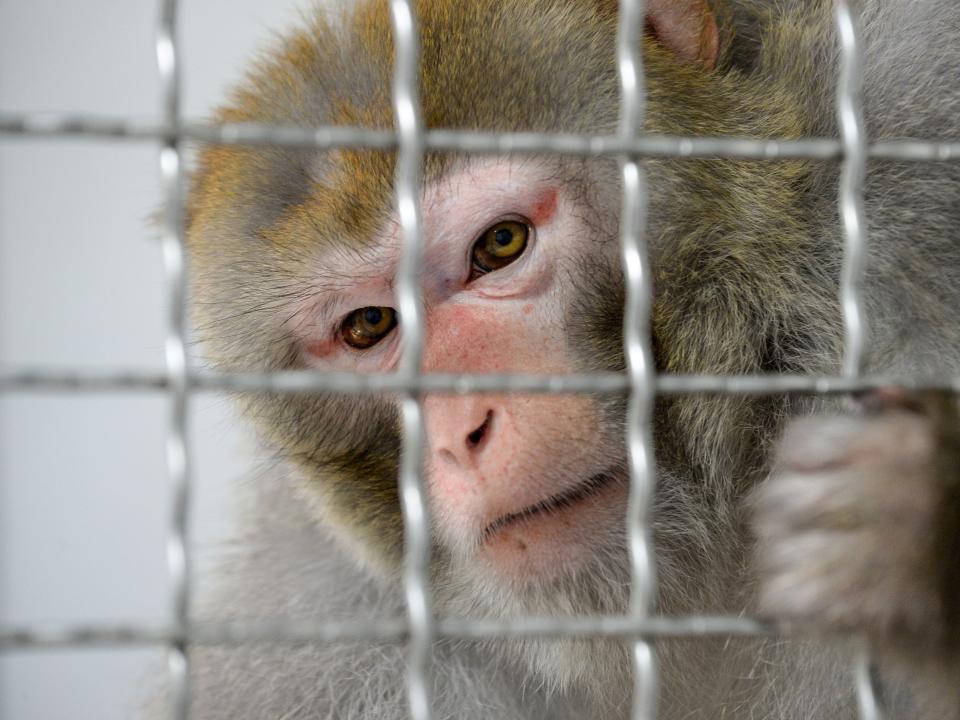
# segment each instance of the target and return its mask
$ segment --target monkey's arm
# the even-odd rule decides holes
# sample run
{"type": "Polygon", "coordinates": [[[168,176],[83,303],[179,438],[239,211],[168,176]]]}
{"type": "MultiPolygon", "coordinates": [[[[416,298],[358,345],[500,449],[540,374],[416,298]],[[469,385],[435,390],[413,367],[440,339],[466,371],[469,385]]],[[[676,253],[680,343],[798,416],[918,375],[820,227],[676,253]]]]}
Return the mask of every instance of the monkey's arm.
{"type": "Polygon", "coordinates": [[[884,673],[906,683],[923,717],[960,718],[960,662],[957,658],[960,591],[960,447],[957,414],[953,399],[937,392],[914,398],[901,393],[883,392],[867,398],[865,416],[811,417],[794,423],[782,439],[772,476],[755,494],[753,503],[762,610],[771,616],[828,631],[864,633],[871,640],[884,673]]]}

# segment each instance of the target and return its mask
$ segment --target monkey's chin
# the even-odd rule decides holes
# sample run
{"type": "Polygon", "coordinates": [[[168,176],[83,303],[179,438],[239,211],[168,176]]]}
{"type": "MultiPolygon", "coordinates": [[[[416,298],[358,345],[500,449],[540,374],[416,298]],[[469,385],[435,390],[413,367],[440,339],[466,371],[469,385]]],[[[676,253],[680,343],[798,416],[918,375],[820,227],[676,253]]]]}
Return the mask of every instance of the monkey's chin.
{"type": "Polygon", "coordinates": [[[497,518],[483,532],[478,558],[485,571],[515,585],[551,583],[580,575],[594,564],[598,554],[605,554],[622,543],[629,486],[624,478],[614,473],[600,473],[564,492],[547,498],[533,505],[497,518]]]}

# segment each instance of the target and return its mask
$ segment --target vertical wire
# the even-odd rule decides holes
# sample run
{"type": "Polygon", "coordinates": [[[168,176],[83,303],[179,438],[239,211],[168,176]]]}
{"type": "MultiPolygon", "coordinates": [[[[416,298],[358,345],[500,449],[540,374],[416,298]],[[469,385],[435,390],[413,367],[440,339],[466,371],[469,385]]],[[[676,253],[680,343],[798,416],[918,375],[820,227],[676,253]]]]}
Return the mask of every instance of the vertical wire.
{"type": "MultiPolygon", "coordinates": [[[[867,254],[866,222],[864,204],[864,186],[868,148],[862,102],[862,47],[859,35],[859,8],[854,0],[836,0],[835,14],[840,44],[840,72],[836,98],[843,154],[838,201],[844,235],[844,252],[840,288],[840,294],[844,331],[844,351],[842,373],[845,378],[858,378],[864,371],[867,340],[867,329],[863,297],[863,285],[867,254]]],[[[861,720],[882,720],[883,714],[873,674],[869,647],[865,640],[858,649],[854,664],[854,678],[861,720]]]]}
{"type": "MultiPolygon", "coordinates": [[[[403,349],[398,372],[407,380],[414,381],[420,373],[424,332],[420,277],[422,253],[422,225],[419,200],[424,146],[418,79],[419,42],[411,0],[390,0],[396,54],[393,79],[393,94],[398,136],[398,153],[395,179],[397,208],[402,239],[402,251],[397,280],[397,294],[403,330],[403,349]]],[[[417,392],[405,391],[401,398],[403,441],[401,456],[399,486],[404,525],[404,582],[409,628],[408,653],[406,679],[410,714],[413,720],[428,720],[431,716],[429,684],[432,646],[434,631],[429,589],[430,539],[429,516],[421,477],[424,435],[421,401],[417,392]]]]}
{"type": "Polygon", "coordinates": [[[161,0],[156,49],[162,96],[162,107],[167,133],[160,150],[159,162],[164,203],[161,233],[161,244],[167,284],[167,331],[165,341],[165,354],[170,402],[166,450],[171,499],[171,513],[167,544],[167,558],[176,639],[168,648],[168,668],[171,686],[171,717],[175,720],[187,720],[190,710],[188,639],[191,563],[189,552],[188,521],[190,490],[190,459],[187,434],[188,389],[187,378],[185,284],[183,228],[182,173],[179,130],[180,124],[180,82],[176,38],[177,0],[161,0]]]}
{"type": "MultiPolygon", "coordinates": [[[[624,318],[624,347],[630,384],[627,411],[627,445],[631,480],[627,524],[631,571],[630,616],[639,620],[647,619],[655,602],[656,576],[654,549],[650,532],[651,506],[654,494],[655,478],[651,424],[654,396],[653,361],[649,338],[652,285],[645,239],[647,189],[645,170],[636,157],[623,157],[620,161],[623,190],[621,213],[621,241],[626,287],[624,318]]],[[[621,92],[619,135],[623,139],[635,138],[643,129],[645,93],[640,37],[644,26],[643,0],[620,0],[617,42],[617,61],[621,92]]],[[[632,653],[634,679],[632,717],[636,720],[653,720],[658,712],[659,681],[654,650],[648,640],[641,638],[633,642],[632,653]]]]}
{"type": "Polygon", "coordinates": [[[854,676],[859,708],[859,715],[862,720],[882,720],[883,713],[879,698],[879,694],[876,687],[869,645],[864,641],[858,645],[854,662],[854,676]]]}
{"type": "Polygon", "coordinates": [[[843,376],[854,379],[863,372],[866,341],[866,328],[862,291],[867,248],[863,188],[866,170],[867,142],[861,98],[862,74],[862,55],[859,37],[859,11],[852,0],[836,0],[836,18],[840,43],[840,75],[837,90],[837,107],[843,153],[839,190],[839,207],[844,235],[844,254],[840,290],[844,330],[843,376]]]}

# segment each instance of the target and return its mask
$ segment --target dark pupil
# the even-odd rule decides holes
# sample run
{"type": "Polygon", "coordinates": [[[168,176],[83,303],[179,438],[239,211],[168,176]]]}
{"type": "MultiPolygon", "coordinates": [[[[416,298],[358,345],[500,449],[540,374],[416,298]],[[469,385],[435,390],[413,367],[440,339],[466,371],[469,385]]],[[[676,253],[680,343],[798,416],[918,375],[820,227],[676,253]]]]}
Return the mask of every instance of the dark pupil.
{"type": "Polygon", "coordinates": [[[507,228],[503,228],[496,231],[494,235],[495,242],[499,245],[503,247],[510,245],[513,239],[513,231],[507,228]]]}
{"type": "Polygon", "coordinates": [[[364,312],[364,318],[367,323],[374,326],[379,324],[382,319],[382,311],[376,307],[369,307],[364,312]]]}

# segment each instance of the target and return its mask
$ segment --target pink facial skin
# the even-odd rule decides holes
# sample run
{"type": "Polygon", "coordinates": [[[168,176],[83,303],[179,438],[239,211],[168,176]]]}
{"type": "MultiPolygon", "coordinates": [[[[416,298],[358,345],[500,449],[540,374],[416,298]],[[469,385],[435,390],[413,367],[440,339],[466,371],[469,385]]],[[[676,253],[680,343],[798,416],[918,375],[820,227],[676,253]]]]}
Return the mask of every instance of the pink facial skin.
{"type": "MultiPolygon", "coordinates": [[[[502,580],[519,583],[549,581],[584,564],[604,530],[622,525],[626,488],[623,478],[607,473],[615,463],[608,453],[580,439],[600,421],[595,403],[585,396],[489,394],[485,395],[430,395],[423,400],[427,433],[426,478],[439,541],[454,554],[502,580]]],[[[587,250],[592,232],[570,208],[572,202],[549,167],[527,160],[521,163],[498,160],[473,163],[425,192],[422,205],[426,243],[422,276],[426,334],[423,359],[424,372],[566,374],[573,370],[564,330],[562,266],[587,250]],[[505,219],[530,225],[527,249],[510,265],[470,279],[472,247],[486,229],[505,219]]],[[[312,367],[370,372],[389,372],[399,360],[400,326],[368,350],[357,351],[340,340],[338,326],[354,309],[370,306],[396,306],[391,290],[399,248],[395,224],[385,235],[381,266],[333,268],[333,275],[357,279],[332,297],[319,298],[293,314],[312,318],[292,329],[300,335],[305,363],[312,367]]]]}

